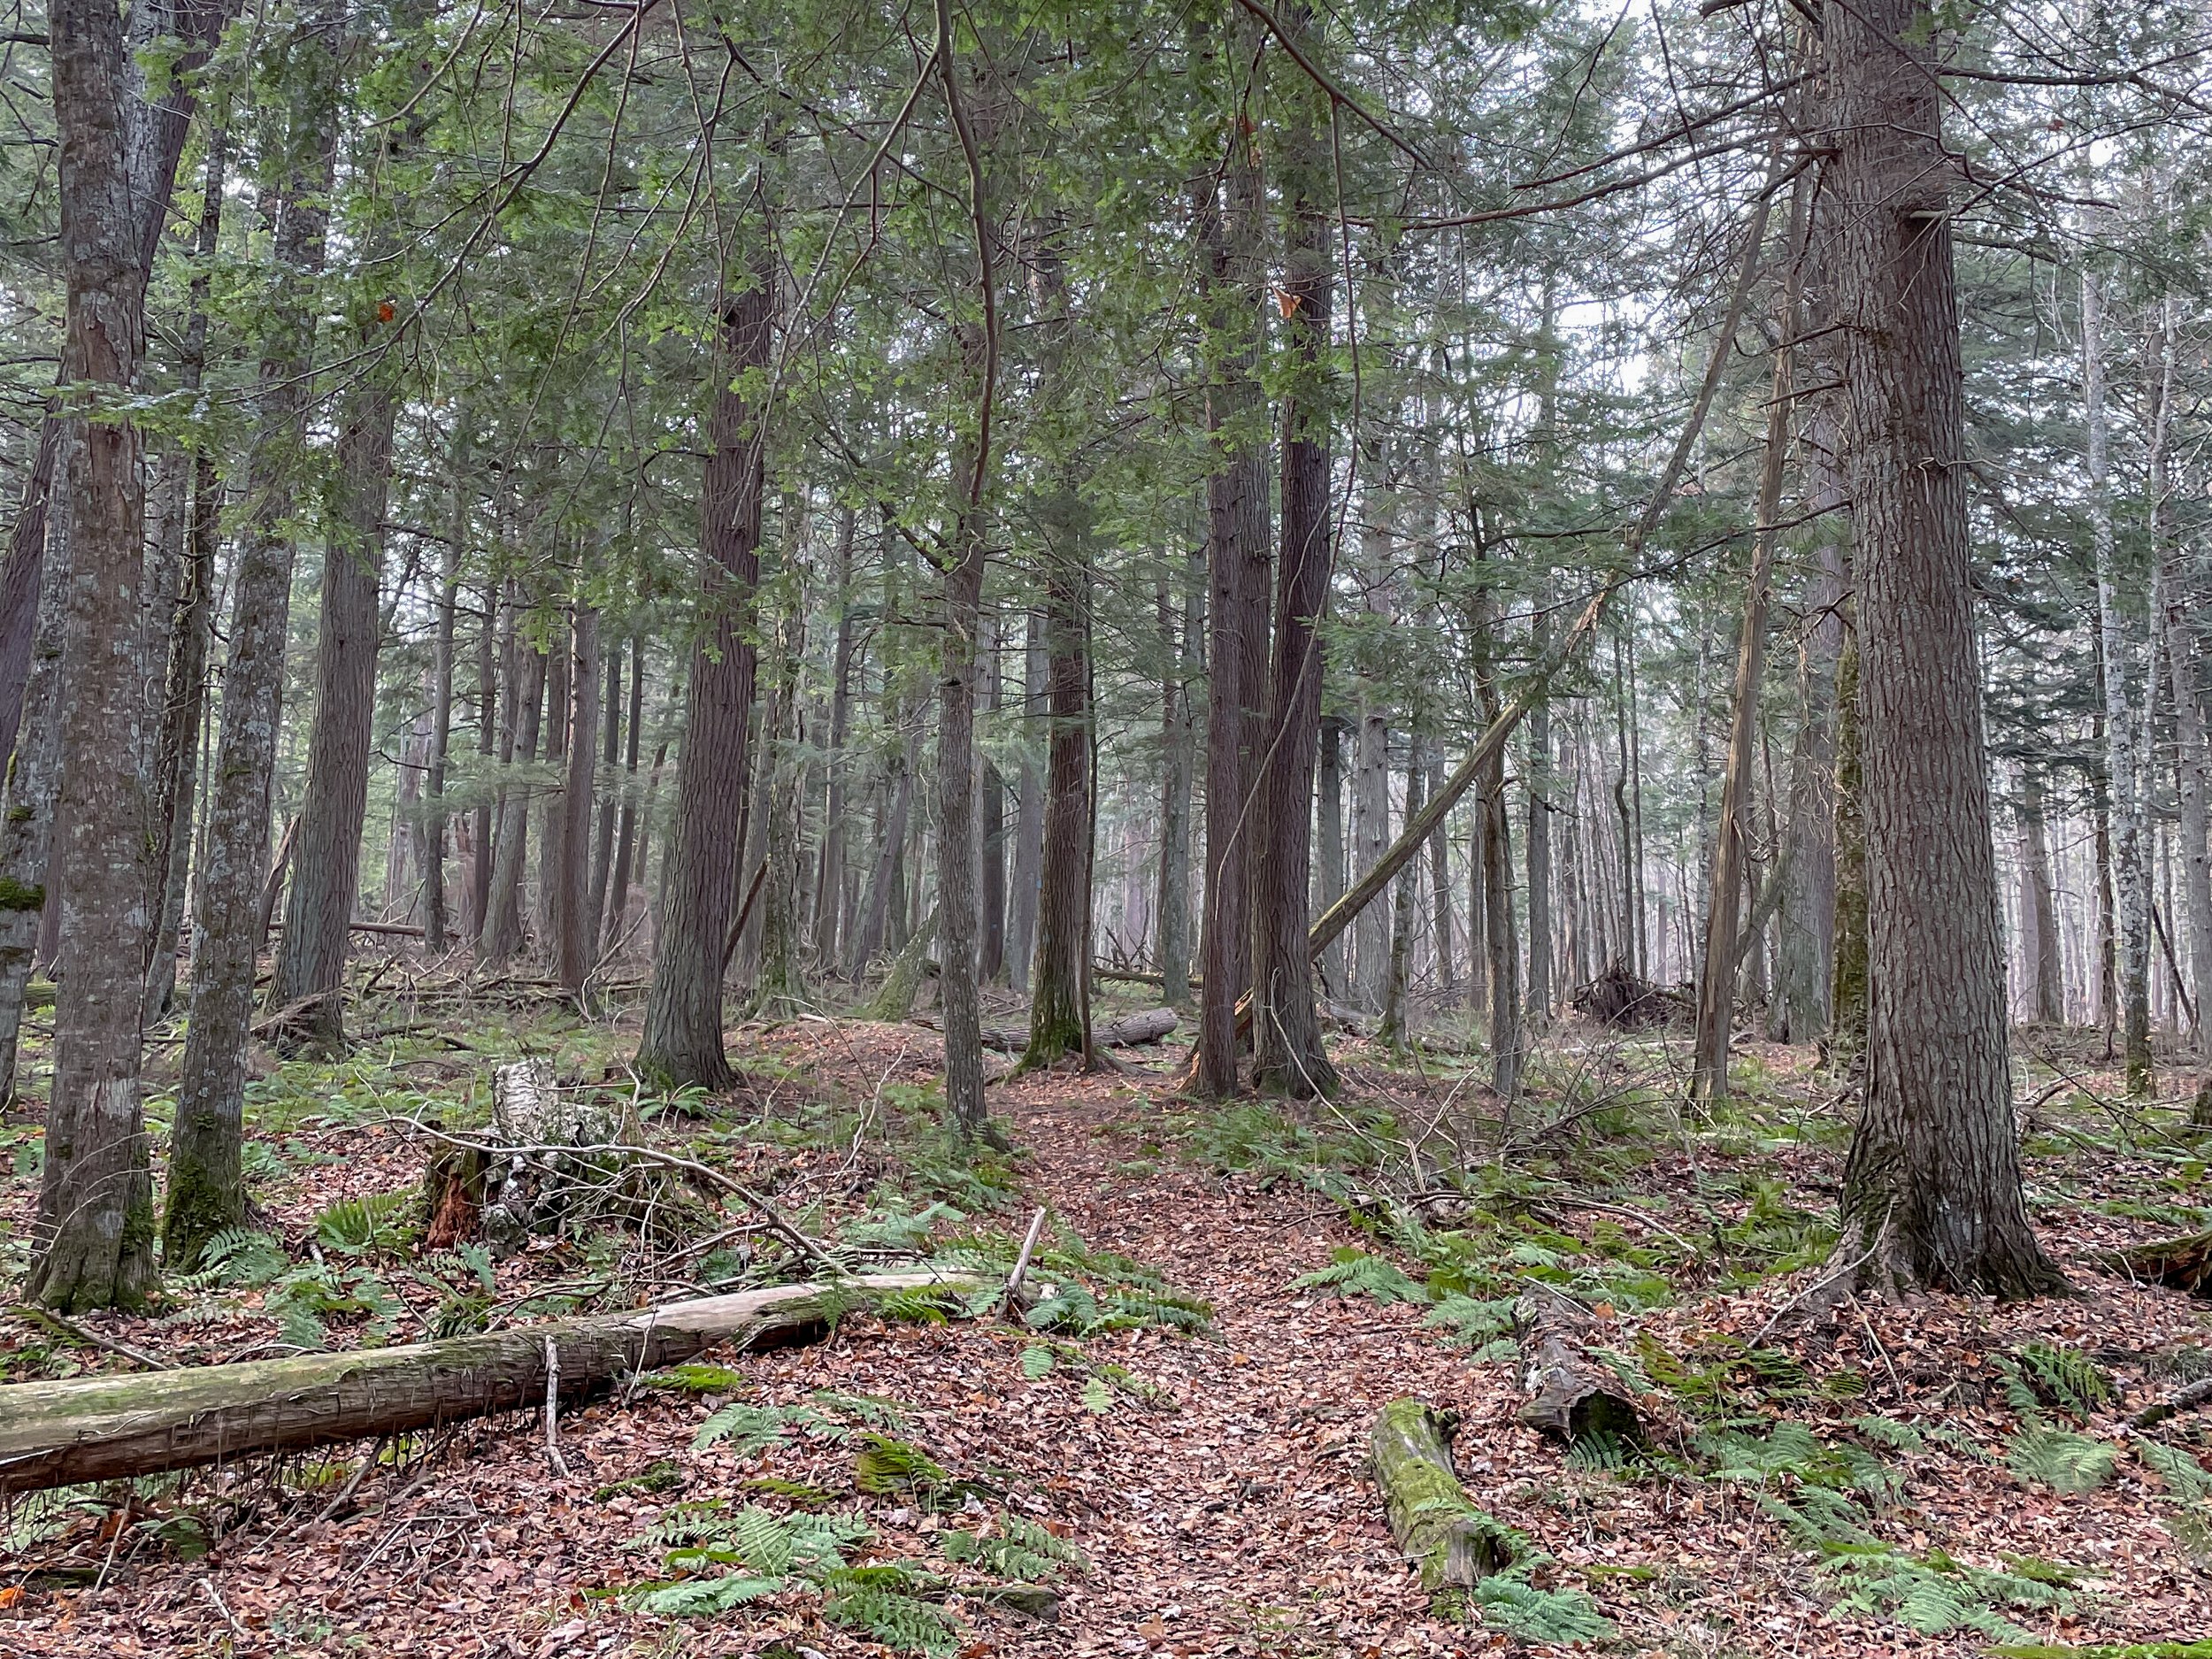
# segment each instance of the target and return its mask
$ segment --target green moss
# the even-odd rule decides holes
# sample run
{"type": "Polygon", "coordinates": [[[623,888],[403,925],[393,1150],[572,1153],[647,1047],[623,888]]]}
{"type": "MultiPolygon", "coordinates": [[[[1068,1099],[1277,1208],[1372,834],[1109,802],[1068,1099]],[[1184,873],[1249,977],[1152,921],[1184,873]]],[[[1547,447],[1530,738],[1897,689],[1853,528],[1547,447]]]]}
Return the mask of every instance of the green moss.
{"type": "Polygon", "coordinates": [[[45,890],[42,884],[27,884],[9,877],[0,876],[0,910],[19,912],[42,910],[45,901],[45,890]]]}
{"type": "Polygon", "coordinates": [[[173,1272],[188,1272],[198,1270],[203,1249],[217,1234],[242,1222],[242,1194],[196,1158],[173,1158],[163,1234],[167,1268],[173,1272]]]}
{"type": "Polygon", "coordinates": [[[28,822],[34,815],[33,809],[27,804],[18,804],[10,810],[8,817],[10,822],[18,823],[28,822]]]}

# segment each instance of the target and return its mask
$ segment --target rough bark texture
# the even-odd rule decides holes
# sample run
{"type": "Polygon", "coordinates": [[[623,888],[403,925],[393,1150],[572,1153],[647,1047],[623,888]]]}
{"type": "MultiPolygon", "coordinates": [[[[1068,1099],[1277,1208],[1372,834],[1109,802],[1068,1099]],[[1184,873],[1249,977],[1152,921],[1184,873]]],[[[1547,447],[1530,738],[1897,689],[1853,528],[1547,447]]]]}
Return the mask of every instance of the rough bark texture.
{"type": "Polygon", "coordinates": [[[266,318],[256,410],[257,434],[247,465],[243,535],[232,580],[234,599],[218,749],[210,781],[206,850],[196,895],[188,1025],[179,1081],[165,1226],[165,1259],[173,1269],[189,1269],[209,1237],[243,1220],[244,1194],[241,1166],[245,1054],[263,919],[261,906],[295,548],[290,533],[296,453],[311,398],[315,325],[309,288],[322,266],[336,120],[335,17],[326,10],[304,18],[289,42],[296,97],[264,194],[265,217],[272,220],[280,277],[266,318]]]}
{"type": "MultiPolygon", "coordinates": [[[[481,955],[488,965],[503,965],[521,949],[524,939],[521,887],[526,849],[531,789],[510,776],[502,785],[498,798],[496,843],[492,857],[492,880],[481,955]]],[[[505,719],[502,722],[501,751],[503,768],[517,761],[526,766],[537,757],[549,664],[546,655],[516,636],[511,600],[505,719]]]]}
{"type": "Polygon", "coordinates": [[[833,585],[836,611],[828,737],[825,761],[826,793],[823,827],[817,879],[813,949],[820,972],[833,974],[840,959],[846,876],[847,745],[849,731],[855,632],[851,598],[852,557],[856,529],[855,516],[849,507],[840,511],[833,585]]]}
{"type": "Polygon", "coordinates": [[[560,820],[553,875],[557,885],[553,945],[557,976],[566,993],[580,998],[591,967],[590,842],[595,764],[595,738],[599,723],[600,663],[598,617],[595,610],[579,604],[572,621],[570,726],[572,735],[563,789],[554,806],[560,820]]]}
{"type": "Polygon", "coordinates": [[[546,1395],[548,1345],[557,1348],[561,1400],[581,1401],[634,1375],[721,1347],[747,1351],[820,1340],[832,1331],[841,1309],[931,1285],[973,1290],[974,1282],[919,1272],[868,1275],[825,1285],[793,1285],[422,1344],[122,1376],[104,1376],[0,1388],[0,1493],[134,1477],[270,1453],[401,1433],[537,1405],[546,1395]]]}
{"type": "Polygon", "coordinates": [[[692,649],[678,791],[639,1068],[668,1085],[726,1088],[734,1080],[722,1046],[722,951],[735,898],[741,809],[748,764],[748,726],[757,668],[755,649],[748,637],[758,569],[766,411],[737,378],[766,368],[771,347],[772,273],[762,257],[747,273],[744,291],[726,294],[703,501],[703,554],[697,639],[692,649]]]}
{"type": "Polygon", "coordinates": [[[323,565],[316,677],[316,701],[309,743],[308,771],[281,936],[268,996],[271,1008],[286,1008],[313,997],[315,1014],[299,1024],[289,1046],[297,1051],[334,1056],[343,1046],[342,987],[358,886],[381,630],[378,603],[396,399],[372,373],[348,397],[337,442],[338,509],[323,565]]]}
{"type": "Polygon", "coordinates": [[[1021,758],[1014,824],[1008,926],[1007,965],[1009,984],[1018,990],[1027,988],[1033,960],[1044,828],[1043,774],[1035,758],[1046,746],[1040,724],[1048,709],[1048,672],[1042,610],[1033,608],[1027,614],[1023,663],[1021,711],[1021,758]]]}
{"type": "MultiPolygon", "coordinates": [[[[1327,367],[1333,286],[1332,244],[1327,205],[1333,199],[1325,174],[1328,110],[1319,93],[1300,81],[1286,138],[1286,184],[1289,192],[1283,292],[1293,372],[1282,407],[1281,534],[1266,747],[1260,759],[1252,869],[1253,1016],[1256,1081],[1263,1091],[1302,1098],[1334,1095],[1338,1077],[1323,1047],[1308,939],[1313,785],[1317,753],[1323,659],[1320,634],[1327,611],[1333,557],[1330,503],[1333,402],[1327,367]]],[[[1302,4],[1290,9],[1284,25],[1295,35],[1311,32],[1311,11],[1302,4]]]]}
{"type": "Polygon", "coordinates": [[[138,656],[144,503],[136,429],[127,419],[88,419],[132,391],[144,345],[144,259],[130,189],[130,63],[119,13],[101,0],[57,0],[49,12],[55,106],[61,142],[58,180],[66,314],[60,377],[67,433],[57,489],[69,518],[65,617],[56,709],[61,752],[84,760],[63,768],[57,810],[61,830],[52,851],[67,956],[55,1015],[54,1064],[27,1294],[62,1310],[136,1305],[155,1279],[151,1188],[139,1079],[142,958],[137,948],[148,927],[140,788],[138,656]]]}
{"type": "Polygon", "coordinates": [[[2044,787],[2041,771],[2032,766],[2023,768],[2017,809],[2024,891],[2020,929],[2030,981],[2032,1016],[2036,1023],[2056,1025],[2065,1023],[2065,1003],[2062,942],[2057,922],[2047,831],[2044,812],[2044,787]]]}
{"type": "Polygon", "coordinates": [[[1087,1057],[1091,1051],[1089,1016],[1091,801],[1091,718],[1086,622],[1091,588],[1079,503],[1069,491],[1050,504],[1051,547],[1046,575],[1045,637],[1047,658],[1048,746],[1035,954],[1031,974],[1031,1040],[1023,1059],[1025,1065],[1050,1065],[1071,1053],[1087,1057]]]}
{"type": "Polygon", "coordinates": [[[1867,1096],[1847,1167],[1841,1257],[1873,1285],[1924,1284],[2019,1297],[2063,1286],[2030,1227],[2023,1199],[2006,1052],[2004,981],[1971,595],[1960,355],[1947,180],[1925,0],[1831,0],[1824,15],[1836,83],[1839,319],[1850,426],[1862,681],[1869,995],[1867,1096]]]}
{"type": "MultiPolygon", "coordinates": [[[[1320,733],[1317,795],[1315,907],[1318,914],[1326,914],[1342,897],[1346,882],[1345,797],[1343,757],[1346,722],[1325,713],[1320,733]]],[[[1341,1002],[1348,997],[1343,945],[1340,939],[1331,943],[1316,960],[1323,997],[1341,1002]]]]}
{"type": "Polygon", "coordinates": [[[449,537],[442,550],[432,664],[430,755],[426,787],[426,797],[421,840],[426,951],[442,956],[449,947],[449,913],[444,864],[449,818],[445,795],[452,733],[458,575],[469,539],[471,519],[468,464],[470,438],[466,407],[456,409],[450,450],[450,508],[449,537]]]}
{"type": "Polygon", "coordinates": [[[1589,1346],[1599,1333],[1592,1315],[1555,1290],[1536,1289],[1524,1294],[1515,1307],[1516,1337],[1519,1350],[1518,1386],[1529,1398],[1517,1413],[1520,1421],[1570,1445],[1598,1434],[1623,1443],[1640,1440],[1642,1432],[1632,1394],[1612,1368],[1592,1356],[1589,1346]]]}
{"type": "MultiPolygon", "coordinates": [[[[2208,747],[2200,628],[2212,603],[2212,582],[2206,581],[2203,553],[2185,558],[2181,541],[2167,527],[2159,542],[2164,566],[2164,614],[2154,620],[2164,634],[2175,726],[2178,803],[2179,857],[2185,901],[2185,950],[2193,1011],[2193,1025],[2200,1055],[2211,1049],[2212,1019],[2205,1007],[2212,995],[2212,841],[2208,839],[2208,797],[2212,789],[2212,747],[2208,747]]],[[[2170,495],[2161,490],[2155,499],[2169,503],[2170,495]]]]}
{"type": "Polygon", "coordinates": [[[1159,595],[1163,648],[1169,668],[1163,687],[1163,780],[1156,956],[1162,976],[1164,1001],[1171,1007],[1187,1006],[1190,997],[1190,824],[1195,732],[1192,713],[1191,686],[1199,670],[1194,647],[1203,623],[1203,549],[1194,554],[1187,579],[1179,638],[1174,626],[1168,585],[1163,580],[1159,595]]]}
{"type": "Polygon", "coordinates": [[[1378,1415],[1371,1431],[1370,1455],[1376,1479],[1383,1493],[1391,1533],[1401,1553],[1417,1566],[1425,1592],[1470,1587],[1513,1563],[1512,1533],[1473,1505],[1454,1471],[1450,1450],[1451,1421],[1417,1399],[1400,1398],[1388,1402],[1378,1415]]]}
{"type": "Polygon", "coordinates": [[[1210,449],[1208,481],[1209,697],[1204,842],[1206,867],[1202,935],[1199,1028],[1192,1081],[1199,1093],[1217,1099],[1238,1092],[1241,1051],[1236,1005],[1251,980],[1250,861],[1256,821],[1252,797],[1260,743],[1268,646],[1269,505],[1265,410],[1256,378],[1263,327],[1263,194],[1243,90],[1257,43],[1256,22],[1238,10],[1227,32],[1230,51],[1209,62],[1234,96],[1224,100],[1224,207],[1208,188],[1198,201],[1210,365],[1206,415],[1210,449]]]}

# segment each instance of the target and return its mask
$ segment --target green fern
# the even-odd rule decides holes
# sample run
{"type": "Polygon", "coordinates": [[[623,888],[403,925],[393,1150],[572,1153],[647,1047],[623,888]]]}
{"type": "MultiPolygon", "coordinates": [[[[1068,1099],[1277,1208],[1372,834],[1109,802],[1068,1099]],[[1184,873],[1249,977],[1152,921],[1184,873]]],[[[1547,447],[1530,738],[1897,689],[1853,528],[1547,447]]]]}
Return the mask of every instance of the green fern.
{"type": "Polygon", "coordinates": [[[695,1432],[692,1448],[696,1451],[726,1442],[740,1456],[753,1455],[783,1443],[793,1423],[786,1409],[733,1401],[710,1414],[695,1432]]]}
{"type": "Polygon", "coordinates": [[[861,1437],[865,1443],[855,1458],[854,1477],[856,1488],[868,1495],[927,1494],[947,1485],[950,1479],[949,1472],[917,1447],[884,1434],[870,1432],[861,1437]]]}
{"type": "Polygon", "coordinates": [[[1866,1415],[1857,1418],[1852,1426],[1863,1436],[1893,1450],[1910,1455],[1920,1454],[1924,1448],[1927,1440],[1921,1432],[1913,1426],[1880,1415],[1866,1415]]]}
{"type": "Polygon", "coordinates": [[[949,1659],[961,1649],[961,1628],[948,1613],[910,1592],[929,1582],[906,1568],[888,1566],[852,1570],[835,1575],[826,1582],[823,1614],[830,1622],[863,1632],[870,1639],[902,1652],[922,1654],[931,1659],[949,1659]]]}
{"type": "Polygon", "coordinates": [[[2114,1389],[2105,1373],[2080,1349],[2033,1340],[2013,1351],[2019,1366],[2029,1386],[2060,1409],[2085,1421],[2115,1398],[2114,1389]]]}
{"type": "Polygon", "coordinates": [[[626,1598],[628,1606],[636,1611],[664,1617],[700,1617],[720,1614],[749,1601],[777,1593],[786,1586],[783,1578],[737,1574],[726,1574],[649,1586],[626,1598]]]}
{"type": "Polygon", "coordinates": [[[1455,1293],[1441,1297],[1425,1317],[1425,1325],[1447,1330],[1453,1342],[1476,1349],[1476,1359],[1486,1363],[1511,1357],[1517,1350],[1511,1336],[1517,1296],[1479,1298],[1455,1293]]]}
{"type": "Polygon", "coordinates": [[[1539,1589],[1514,1571],[1482,1578],[1470,1593],[1470,1601],[1480,1609],[1485,1624],[1532,1644],[1610,1640],[1618,1631],[1586,1591],[1539,1589]]]}
{"type": "Polygon", "coordinates": [[[2008,1465],[2021,1480],[2044,1485],[2061,1494],[2083,1494],[2095,1489],[2111,1477],[2117,1464],[2117,1452],[2112,1446],[2063,1429],[2032,1425],[2014,1438],[2007,1458],[2008,1465]]]}
{"type": "Polygon", "coordinates": [[[1430,1291],[1390,1262],[1348,1246],[1334,1249],[1331,1264],[1292,1279],[1293,1289],[1317,1289],[1339,1296],[1364,1295],[1385,1304],[1394,1302],[1424,1303],[1432,1301],[1430,1291]]]}
{"type": "MultiPolygon", "coordinates": [[[[832,1390],[815,1390],[808,1396],[812,1404],[872,1428],[888,1430],[903,1426],[910,1414],[897,1402],[872,1395],[856,1395],[832,1390]]],[[[819,1419],[809,1429],[817,1438],[846,1439],[842,1433],[822,1432],[819,1419]]]]}
{"type": "Polygon", "coordinates": [[[319,1212],[315,1222],[316,1239],[323,1248],[353,1256],[399,1254],[412,1240],[415,1231],[406,1217],[415,1196],[404,1191],[346,1199],[319,1212]]]}
{"type": "Polygon", "coordinates": [[[1041,1526],[1010,1513],[1001,1518],[997,1536],[988,1537],[956,1530],[944,1536],[942,1549],[947,1560],[990,1571],[1003,1578],[1040,1585],[1057,1576],[1064,1567],[1082,1562],[1080,1553],[1041,1526]]]}
{"type": "Polygon", "coordinates": [[[292,1267],[291,1260],[277,1240],[265,1232],[242,1226],[222,1230],[202,1247],[197,1271],[175,1279],[177,1288],[191,1294],[219,1288],[257,1288],[269,1285],[292,1267]]]}
{"type": "Polygon", "coordinates": [[[1968,1629],[1997,1639],[2017,1640],[2024,1632],[2004,1615],[2005,1609],[2027,1610],[2064,1607],[2072,1598],[2067,1586],[2020,1572],[1970,1568],[1939,1550],[1931,1550],[1924,1558],[1906,1555],[1884,1543],[1832,1546],[1831,1558],[1818,1569],[1821,1577],[1841,1590],[1835,1609],[1864,1617],[1891,1616],[1917,1633],[1936,1637],[1968,1629]]]}
{"type": "Polygon", "coordinates": [[[1051,1371],[1056,1363],[1056,1356],[1050,1348],[1040,1346],[1029,1346],[1022,1351],[1019,1363],[1021,1373],[1026,1379],[1033,1381],[1041,1379],[1051,1371]]]}
{"type": "Polygon", "coordinates": [[[2201,1463],[2190,1452],[2146,1439],[2138,1439],[2131,1443],[2136,1457],[2157,1474],[2170,1494],[2183,1503],[2193,1503],[2212,1496],[2212,1474],[2208,1474],[2201,1463]]]}

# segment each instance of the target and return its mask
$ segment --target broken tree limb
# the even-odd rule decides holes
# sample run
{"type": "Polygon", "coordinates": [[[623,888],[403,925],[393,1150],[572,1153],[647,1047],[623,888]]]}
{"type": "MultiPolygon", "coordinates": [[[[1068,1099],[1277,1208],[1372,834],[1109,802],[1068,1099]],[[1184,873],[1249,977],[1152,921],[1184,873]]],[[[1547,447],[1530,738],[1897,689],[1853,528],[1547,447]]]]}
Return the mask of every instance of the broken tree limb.
{"type": "Polygon", "coordinates": [[[1632,1390],[1614,1371],[1590,1355],[1588,1339],[1594,1316],[1561,1293],[1542,1289],[1525,1292],[1515,1307],[1516,1339],[1520,1349],[1519,1383],[1528,1400],[1517,1414],[1521,1421],[1571,1445],[1593,1436],[1609,1436],[1624,1444],[1640,1441],[1643,1433],[1632,1390]]]}
{"type": "Polygon", "coordinates": [[[2130,1420],[2131,1428],[2141,1430],[2150,1428],[2184,1411],[2200,1406],[2212,1400],[2212,1376],[2190,1383],[2165,1400],[2155,1402],[2135,1414],[2130,1420]]]}
{"type": "Polygon", "coordinates": [[[2196,1294],[2212,1294],[2212,1231],[2152,1242],[2101,1255],[2097,1259],[2108,1269],[2135,1279],[2154,1282],[2196,1294]]]}
{"type": "Polygon", "coordinates": [[[0,1494],[142,1475],[269,1453],[400,1433],[534,1406],[557,1396],[578,1401],[636,1372],[677,1363],[724,1343],[742,1350],[803,1343],[824,1336],[841,1310],[934,1284],[980,1289],[979,1280],[910,1271],[777,1287],[409,1346],[0,1387],[0,1494]],[[549,1355],[559,1371],[553,1395],[548,1394],[549,1355]]]}
{"type": "Polygon", "coordinates": [[[1622,572],[1600,586],[1556,649],[1540,660],[1513,699],[1482,732],[1472,749],[1406,823],[1403,832],[1367,872],[1310,925],[1308,941],[1309,958],[1317,959],[1363,909],[1389,887],[1402,866],[1428,844],[1434,832],[1492,760],[1501,754],[1522,719],[1548,695],[1551,682],[1594,637],[1609,598],[1632,580],[1642,549],[1671,504],[1733,353],[1733,343],[1760,269],[1773,185],[1783,165],[1778,156],[1770,169],[1770,188],[1761,191],[1747,231],[1742,258],[1700,392],[1652,495],[1623,541],[1622,572]]]}
{"type": "Polygon", "coordinates": [[[1374,1473],[1385,1498],[1389,1525],[1399,1549],[1417,1566],[1425,1591],[1471,1588],[1479,1581],[1511,1565],[1518,1552],[1514,1533],[1472,1504],[1453,1469],[1449,1448],[1449,1425],[1444,1417],[1417,1398],[1399,1398],[1385,1405],[1371,1430],[1371,1455],[1374,1473]]]}
{"type": "MultiPolygon", "coordinates": [[[[1163,1008],[1138,1012],[1093,1031],[1093,1044],[1098,1048],[1136,1046],[1159,1041],[1172,1034],[1179,1021],[1174,1010],[1163,1008]]],[[[1000,1052],[1018,1053],[1027,1049],[1031,1035],[1025,1027],[985,1027],[980,1033],[983,1047],[1000,1052]]],[[[930,1030],[939,1029],[936,1020],[926,1018],[914,1021],[930,1030]]]]}

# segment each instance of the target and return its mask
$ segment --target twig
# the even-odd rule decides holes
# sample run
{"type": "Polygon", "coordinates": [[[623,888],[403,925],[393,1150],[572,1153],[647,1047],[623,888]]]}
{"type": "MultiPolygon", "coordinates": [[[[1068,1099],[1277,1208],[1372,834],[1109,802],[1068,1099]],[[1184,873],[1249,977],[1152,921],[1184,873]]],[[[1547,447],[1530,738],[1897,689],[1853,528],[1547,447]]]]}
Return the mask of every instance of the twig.
{"type": "Polygon", "coordinates": [[[175,1368],[170,1363],[137,1348],[85,1327],[58,1314],[31,1303],[20,1303],[8,1310],[15,1316],[39,1324],[76,1343],[103,1349],[130,1360],[148,1369],[163,1371],[175,1368]]]}
{"type": "Polygon", "coordinates": [[[376,1463],[384,1441],[380,1438],[350,1476],[341,1491],[318,1513],[310,1525],[319,1525],[333,1518],[353,1497],[369,1470],[376,1463]]]}
{"type": "Polygon", "coordinates": [[[198,1580],[201,1589],[242,1641],[250,1641],[250,1633],[240,1622],[228,1608],[215,1587],[211,1578],[203,1578],[198,1580]]]}
{"type": "Polygon", "coordinates": [[[557,1399],[559,1382],[559,1357],[557,1340],[549,1337],[543,1343],[547,1377],[544,1409],[545,1437],[549,1463],[557,1478],[568,1479],[570,1473],[558,1445],[557,1399]]]}
{"type": "Polygon", "coordinates": [[[1048,1213],[1048,1208],[1041,1206],[1034,1213],[1016,1263],[1008,1279],[1001,1303],[1002,1313],[1011,1310],[1018,1294],[1048,1213]]]}
{"type": "Polygon", "coordinates": [[[2183,1411],[2212,1401],[2212,1377],[2206,1377],[2191,1383],[2166,1400],[2154,1403],[2140,1411],[2130,1419],[2131,1426],[2138,1430],[2149,1428],[2183,1411]]]}
{"type": "Polygon", "coordinates": [[[651,1352],[651,1344],[660,1310],[657,1302],[653,1309],[640,1344],[638,1362],[626,1384],[620,1402],[620,1409],[626,1410],[629,1407],[640,1380],[644,1372],[646,1360],[651,1352]]]}

